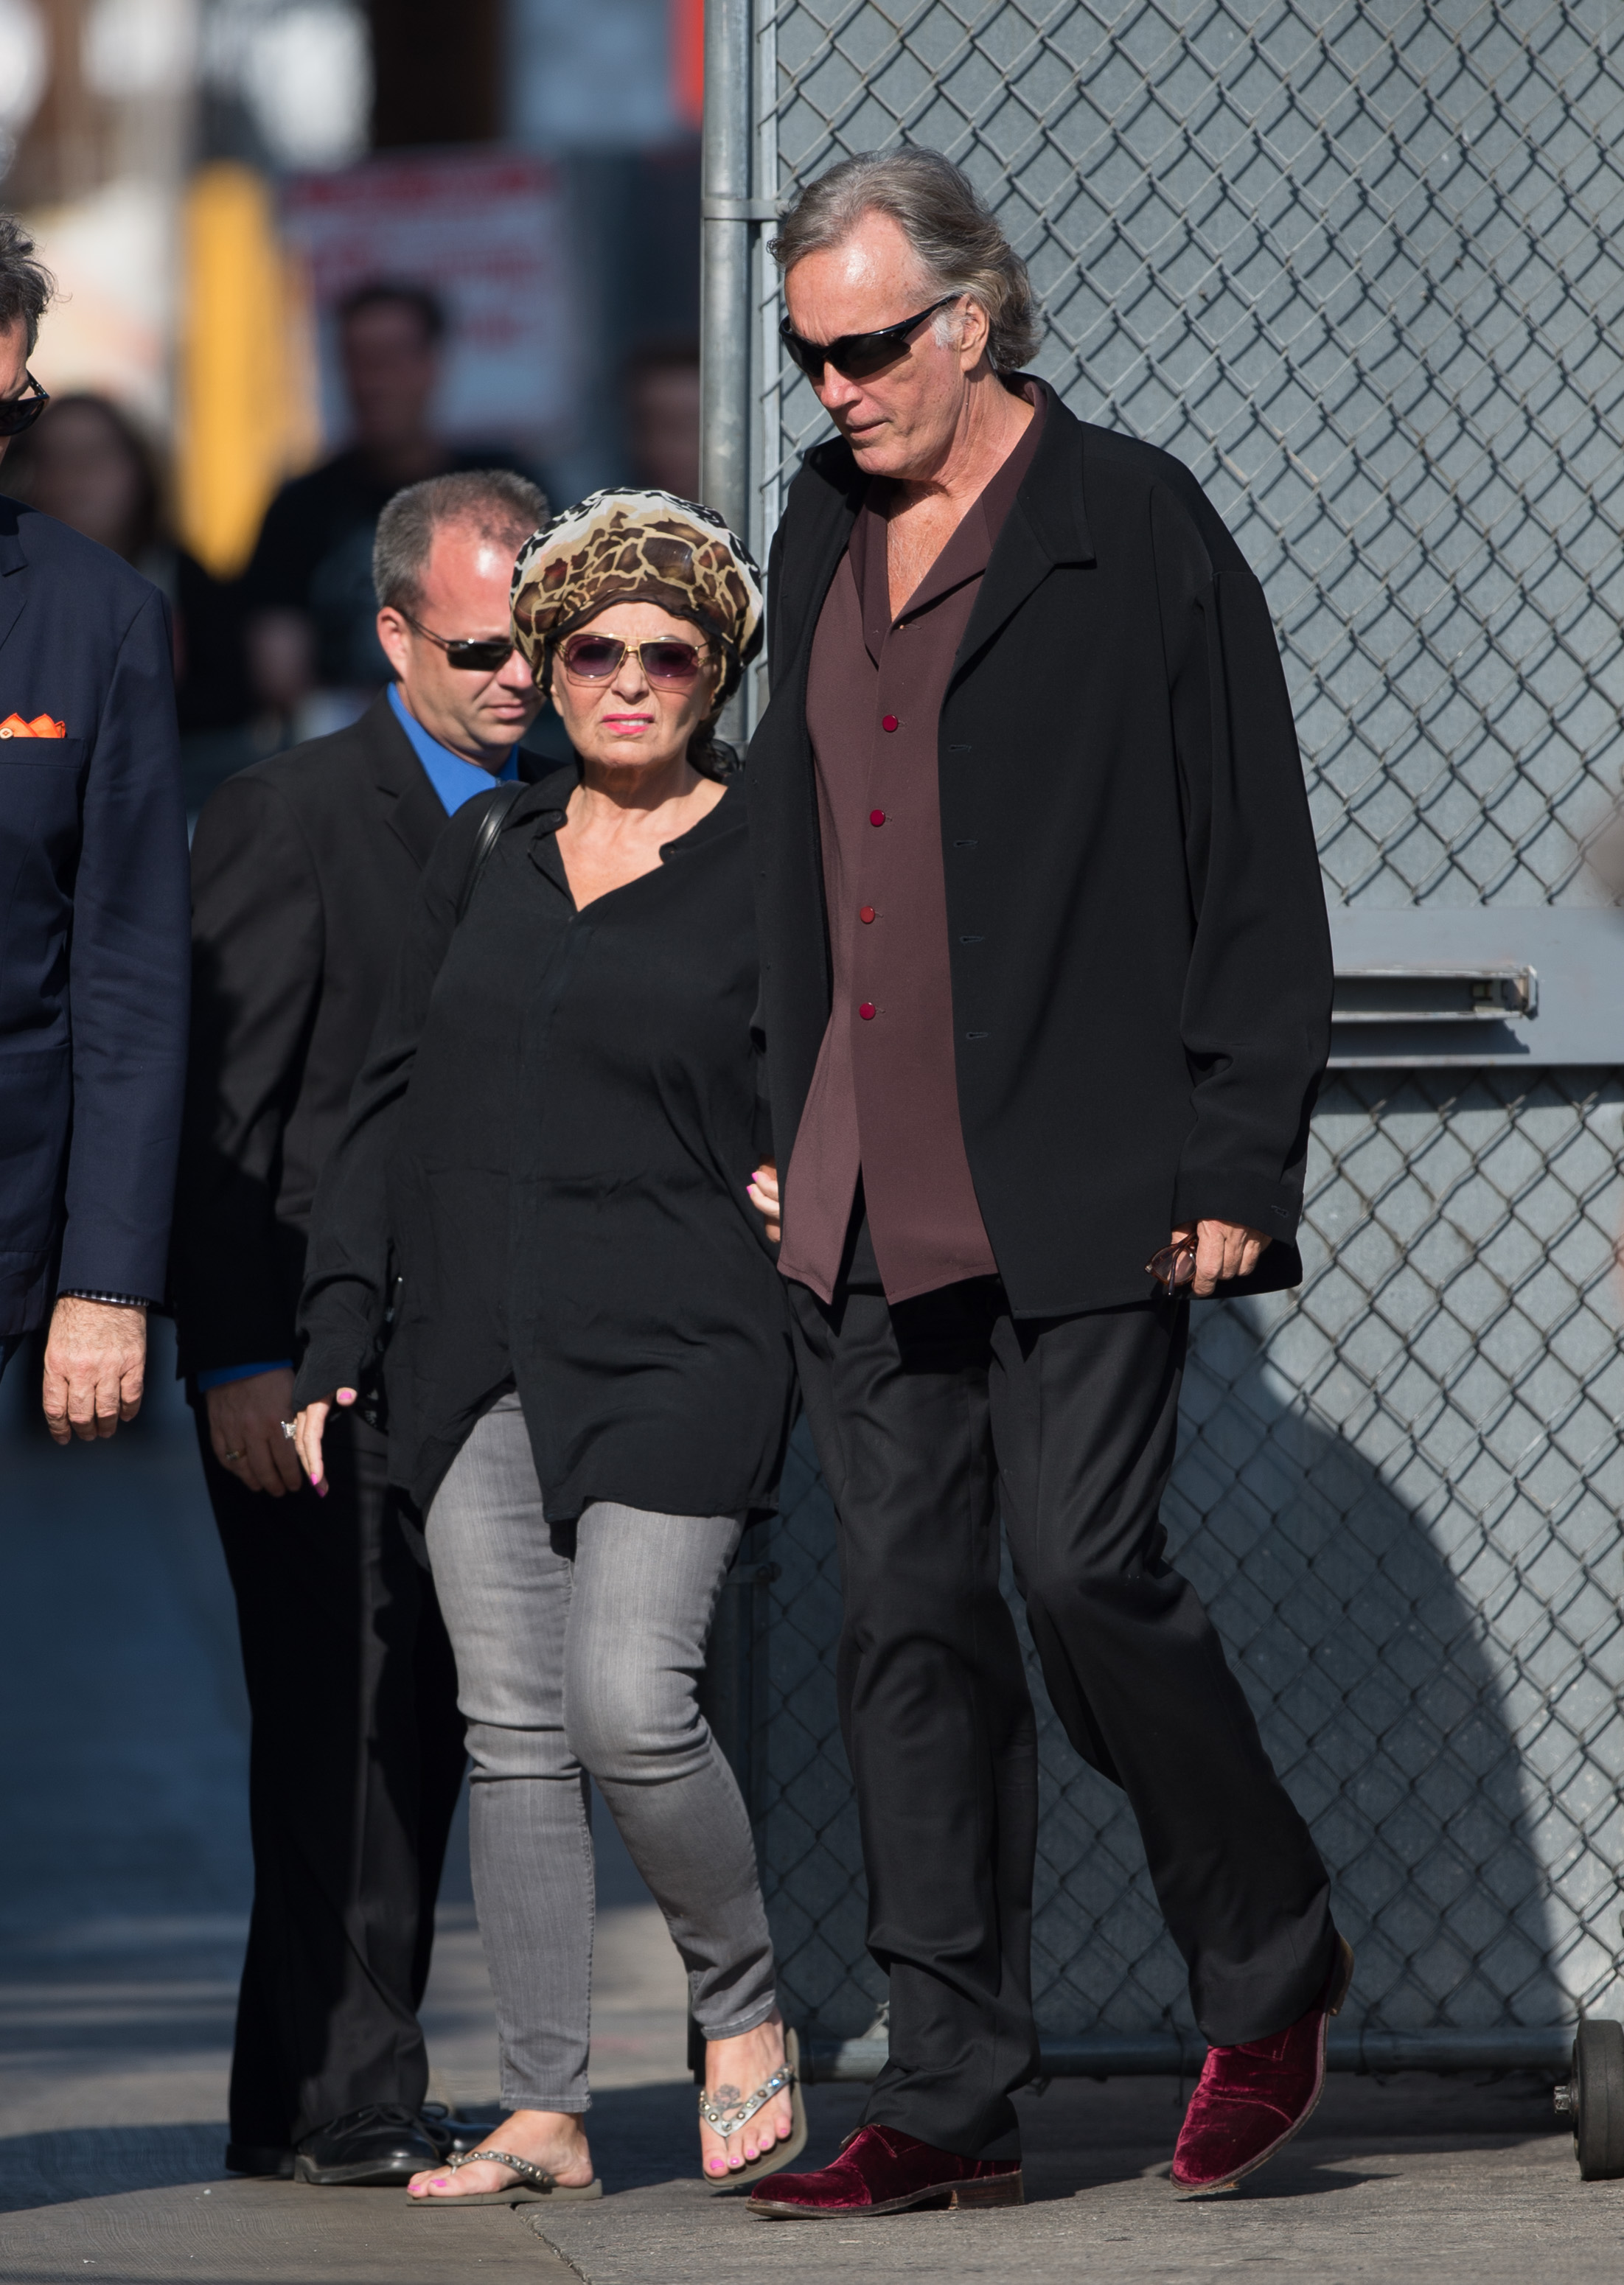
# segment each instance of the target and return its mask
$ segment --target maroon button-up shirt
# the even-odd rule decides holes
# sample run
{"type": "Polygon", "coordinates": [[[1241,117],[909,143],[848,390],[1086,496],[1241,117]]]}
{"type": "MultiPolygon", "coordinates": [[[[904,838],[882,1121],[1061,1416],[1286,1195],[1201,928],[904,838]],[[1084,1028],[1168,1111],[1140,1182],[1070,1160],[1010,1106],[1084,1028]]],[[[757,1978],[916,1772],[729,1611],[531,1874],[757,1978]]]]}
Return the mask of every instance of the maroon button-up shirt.
{"type": "Polygon", "coordinates": [[[884,483],[872,482],[819,619],[810,664],[806,718],[814,753],[833,972],[833,1006],[786,1178],[781,1272],[832,1300],[860,1172],[872,1245],[887,1298],[894,1302],[996,1269],[965,1153],[958,1105],[938,770],[938,721],[946,686],[996,538],[1036,447],[1044,415],[1040,396],[1033,419],[894,620],[890,609],[884,483]]]}

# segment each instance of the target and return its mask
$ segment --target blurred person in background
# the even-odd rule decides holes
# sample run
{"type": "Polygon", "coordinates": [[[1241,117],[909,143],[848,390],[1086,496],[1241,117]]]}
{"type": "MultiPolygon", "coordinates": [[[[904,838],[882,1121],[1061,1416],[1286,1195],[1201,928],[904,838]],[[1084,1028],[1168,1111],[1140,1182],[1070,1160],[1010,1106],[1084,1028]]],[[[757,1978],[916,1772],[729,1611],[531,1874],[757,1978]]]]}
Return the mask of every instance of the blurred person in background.
{"type": "Polygon", "coordinates": [[[238,599],[232,587],[214,578],[172,536],[167,524],[163,471],[153,448],[125,412],[103,396],[76,393],[57,397],[10,456],[6,481],[12,494],[110,549],[160,588],[169,602],[174,638],[177,712],[181,734],[231,728],[243,721],[252,708],[242,650],[238,599]]]}
{"type": "Polygon", "coordinates": [[[357,724],[238,773],[205,804],[192,844],[194,1016],[171,1290],[208,1488],[233,1582],[252,1720],[250,1802],[255,1887],[231,2082],[229,2168],[328,2185],[397,2183],[458,2148],[456,2124],[423,2116],[428,2061],[416,2014],[428,1972],[435,1898],[465,1758],[452,1663],[421,1549],[385,1478],[385,1437],[359,1416],[334,1424],[325,1504],[304,1486],[289,1436],[298,1301],[315,1184],[339,1131],[423,869],[449,814],[494,781],[533,777],[546,766],[520,749],[543,703],[512,638],[507,593],[519,546],[547,514],[540,491],[511,471],[438,475],[399,492],[378,521],[374,549],[377,631],[393,680],[357,724]]]}
{"type": "MultiPolygon", "coordinates": [[[[49,1315],[42,1394],[46,1421],[56,1441],[109,1435],[138,1410],[145,1382],[147,1309],[163,1297],[186,1043],[186,857],[169,628],[163,596],[116,554],[43,513],[0,499],[0,1365],[49,1315]]],[[[0,455],[38,419],[49,398],[27,370],[53,285],[20,225],[0,215],[0,455]]]]}
{"type": "Polygon", "coordinates": [[[623,390],[628,444],[636,482],[696,502],[700,496],[701,385],[699,345],[692,340],[648,342],[633,350],[623,367],[623,390]]]}
{"type": "Polygon", "coordinates": [[[467,449],[449,444],[433,428],[433,401],[442,376],[448,325],[443,307],[429,288],[409,281],[380,280],[357,287],[338,310],[338,357],[352,420],[352,443],[318,467],[285,484],[271,503],[241,585],[249,674],[259,705],[306,731],[334,728],[357,718],[390,679],[391,668],[379,640],[372,577],[373,546],[380,514],[396,491],[443,473],[500,468],[533,479],[536,472],[502,444],[483,444],[467,449]]]}

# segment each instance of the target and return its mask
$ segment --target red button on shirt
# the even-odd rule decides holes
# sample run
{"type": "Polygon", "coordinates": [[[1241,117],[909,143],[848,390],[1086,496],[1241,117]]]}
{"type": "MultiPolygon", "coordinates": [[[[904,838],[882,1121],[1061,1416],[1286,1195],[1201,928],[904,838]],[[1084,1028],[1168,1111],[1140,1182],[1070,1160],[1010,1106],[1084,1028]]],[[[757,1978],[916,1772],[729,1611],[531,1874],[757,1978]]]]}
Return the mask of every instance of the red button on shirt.
{"type": "Polygon", "coordinates": [[[872,923],[875,917],[875,909],[871,906],[865,906],[859,909],[859,920],[866,924],[872,923]]]}
{"type": "Polygon", "coordinates": [[[870,1020],[875,1017],[876,1010],[875,1004],[870,1001],[865,1001],[859,1005],[859,1013],[860,1017],[864,1020],[870,1020]]]}
{"type": "Polygon", "coordinates": [[[889,733],[896,731],[899,727],[898,718],[892,715],[889,714],[883,718],[882,726],[884,731],[889,733]]]}
{"type": "Polygon", "coordinates": [[[869,813],[869,821],[872,826],[878,828],[885,822],[886,815],[883,810],[875,808],[869,813]]]}

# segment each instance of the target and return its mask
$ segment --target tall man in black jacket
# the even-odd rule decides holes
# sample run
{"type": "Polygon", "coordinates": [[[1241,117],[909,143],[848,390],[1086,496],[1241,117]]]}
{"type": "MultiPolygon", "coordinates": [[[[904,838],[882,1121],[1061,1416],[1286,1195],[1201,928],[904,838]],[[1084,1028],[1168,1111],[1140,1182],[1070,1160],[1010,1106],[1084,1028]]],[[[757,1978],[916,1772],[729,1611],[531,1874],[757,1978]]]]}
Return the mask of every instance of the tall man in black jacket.
{"type": "Polygon", "coordinates": [[[450,813],[492,782],[544,768],[518,748],[541,703],[511,636],[507,591],[518,546],[546,515],[544,498],[525,478],[496,470],[441,475],[397,494],[381,517],[374,558],[379,636],[398,679],[355,726],[245,771],[217,789],[200,818],[193,845],[193,1024],[173,1271],[183,1368],[197,1397],[202,1461],[235,1591],[253,1724],[250,1784],[255,1890],[232,2061],[229,2166],[325,2184],[399,2183],[446,2154],[421,2119],[428,2062],[416,2014],[428,1972],[435,1898],[464,1761],[452,1663],[426,1565],[385,1473],[385,1438],[352,1412],[337,1422],[325,1505],[304,1486],[289,1435],[296,1311],[315,1185],[338,1133],[427,860],[450,813]]]}
{"type": "MultiPolygon", "coordinates": [[[[1211,2051],[1173,2160],[1185,2191],[1224,2187],[1278,2148],[1318,2100],[1326,2029],[1352,1961],[1330,1918],[1327,1877],[1193,1589],[1166,1563],[1159,1507],[1173,1453],[1189,1287],[1238,1294],[1294,1284],[1308,1119],[1329,1038],[1329,938],[1292,721],[1259,587],[1189,472],[1161,452],[1077,421],[1046,385],[1018,373],[1037,337],[1026,272],[961,174],[933,153],[850,160],[806,191],[781,231],[788,345],[841,434],[812,452],[790,491],[769,575],[773,697],[749,756],[765,1040],[782,1192],[782,1239],[806,1405],[837,1512],[845,1612],[839,1681],[869,1880],[871,1950],[890,1977],[890,2051],[859,2137],[824,2172],[763,2185],[761,2211],[844,2218],[938,2201],[1014,2203],[1021,2194],[1014,2090],[1038,2068],[1028,1966],[1037,1782],[1032,1709],[998,1577],[1000,1512],[1052,1700],[1078,1752],[1128,1793],[1211,2051]]],[[[776,1220],[778,1177],[762,1169],[757,1202],[776,1220]]]]}

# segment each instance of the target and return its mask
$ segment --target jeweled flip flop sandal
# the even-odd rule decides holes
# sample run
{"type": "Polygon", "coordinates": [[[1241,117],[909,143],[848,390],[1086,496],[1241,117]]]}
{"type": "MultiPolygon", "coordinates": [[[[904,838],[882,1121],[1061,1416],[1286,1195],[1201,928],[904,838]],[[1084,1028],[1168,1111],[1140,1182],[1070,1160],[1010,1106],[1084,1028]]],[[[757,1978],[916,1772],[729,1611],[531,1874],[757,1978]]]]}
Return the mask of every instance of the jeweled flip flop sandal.
{"type": "Polygon", "coordinates": [[[451,2172],[470,2163],[487,2162],[506,2166],[521,2178],[518,2181],[494,2191],[438,2196],[429,2194],[408,2197],[412,2207],[420,2210],[519,2204],[523,2203],[574,2201],[600,2198],[603,2189],[600,2179],[577,2187],[561,2186],[543,2169],[519,2156],[495,2149],[481,2148],[454,2155],[444,2163],[443,2171],[451,2172]]]}
{"type": "Polygon", "coordinates": [[[770,2150],[719,2177],[702,2171],[702,2179],[711,2188],[720,2190],[764,2179],[789,2164],[804,2150],[809,2136],[809,2127],[800,2084],[798,2038],[794,2030],[785,2029],[785,2064],[748,2098],[725,2108],[715,2104],[702,2087],[697,2103],[701,2119],[728,2143],[767,2103],[788,2087],[792,2098],[792,2127],[788,2139],[777,2141],[770,2150]]]}

